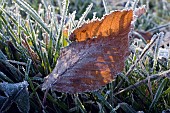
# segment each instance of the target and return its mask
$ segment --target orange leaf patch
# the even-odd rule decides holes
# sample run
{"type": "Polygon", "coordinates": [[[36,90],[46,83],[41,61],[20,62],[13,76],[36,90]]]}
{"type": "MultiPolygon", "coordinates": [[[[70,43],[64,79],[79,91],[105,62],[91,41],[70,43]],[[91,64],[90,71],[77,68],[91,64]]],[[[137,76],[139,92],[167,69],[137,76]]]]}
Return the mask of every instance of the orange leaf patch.
{"type": "Polygon", "coordinates": [[[116,36],[124,34],[128,29],[126,29],[130,27],[133,16],[133,11],[131,10],[125,10],[121,11],[116,11],[111,13],[111,14],[104,16],[102,20],[99,20],[93,21],[89,23],[84,24],[83,26],[77,29],[71,34],[69,39],[72,41],[83,41],[87,39],[95,37],[100,38],[111,36],[116,37],[116,36]]]}
{"type": "Polygon", "coordinates": [[[84,25],[73,32],[70,37],[70,40],[75,41],[71,44],[60,51],[60,57],[59,57],[55,68],[52,73],[48,75],[41,89],[46,89],[51,88],[60,92],[73,93],[78,93],[92,91],[96,90],[114,80],[117,74],[124,70],[124,62],[129,53],[128,39],[128,35],[130,31],[131,27],[131,23],[133,20],[133,10],[124,10],[122,11],[117,11],[113,12],[108,15],[103,17],[103,19],[94,21],[84,25]]]}

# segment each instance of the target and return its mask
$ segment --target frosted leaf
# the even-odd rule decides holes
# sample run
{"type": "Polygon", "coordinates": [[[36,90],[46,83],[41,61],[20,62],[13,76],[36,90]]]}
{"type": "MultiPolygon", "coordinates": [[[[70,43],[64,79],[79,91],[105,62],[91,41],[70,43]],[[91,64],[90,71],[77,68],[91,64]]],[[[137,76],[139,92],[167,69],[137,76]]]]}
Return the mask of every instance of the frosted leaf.
{"type": "Polygon", "coordinates": [[[101,87],[113,81],[117,74],[123,71],[126,58],[129,54],[129,33],[131,29],[131,23],[133,20],[134,13],[132,9],[127,9],[129,10],[124,10],[114,11],[107,15],[103,16],[103,18],[88,22],[73,31],[69,38],[71,41],[75,41],[72,44],[64,48],[60,52],[60,56],[54,69],[51,74],[48,75],[42,87],[43,90],[51,88],[52,89],[60,92],[71,93],[77,93],[88,92],[92,91],[97,90],[101,87]]]}
{"type": "Polygon", "coordinates": [[[1,104],[0,109],[1,111],[0,112],[4,112],[8,110],[14,101],[16,103],[19,110],[24,113],[28,113],[30,108],[29,99],[29,95],[27,87],[28,87],[28,83],[25,81],[23,82],[17,83],[11,84],[13,83],[8,83],[6,82],[0,83],[0,91],[4,92],[4,93],[6,97],[2,96],[0,96],[0,100],[4,101],[5,102],[1,104]]]}

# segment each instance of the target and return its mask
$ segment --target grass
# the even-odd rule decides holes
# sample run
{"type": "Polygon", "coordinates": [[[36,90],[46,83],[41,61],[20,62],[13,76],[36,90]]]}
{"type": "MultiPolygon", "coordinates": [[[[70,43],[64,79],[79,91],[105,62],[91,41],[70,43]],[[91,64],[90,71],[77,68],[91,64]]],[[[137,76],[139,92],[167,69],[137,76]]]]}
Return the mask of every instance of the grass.
{"type": "Polygon", "coordinates": [[[161,0],[151,1],[148,2],[144,0],[139,1],[134,7],[136,7],[147,4],[148,9],[147,13],[140,17],[136,22],[134,32],[138,33],[140,31],[149,32],[153,38],[149,44],[144,36],[139,34],[139,37],[134,35],[130,42],[131,55],[127,59],[124,71],[111,83],[97,91],[78,94],[67,94],[54,91],[45,92],[41,90],[41,86],[46,76],[53,70],[59,56],[59,50],[71,43],[68,38],[72,30],[77,27],[82,25],[82,23],[85,19],[93,17],[94,12],[97,12],[97,16],[100,17],[109,11],[115,9],[122,9],[125,7],[123,2],[116,6],[117,3],[110,1],[103,0],[99,1],[90,0],[83,2],[83,0],[63,0],[62,4],[60,0],[54,1],[55,0],[47,1],[44,0],[35,2],[33,1],[16,0],[12,2],[8,2],[4,0],[0,1],[0,80],[0,112],[7,111],[5,112],[19,111],[24,112],[39,112],[48,113],[55,112],[59,113],[68,112],[80,112],[84,113],[95,112],[104,113],[108,112],[115,113],[124,112],[131,113],[139,111],[143,111],[147,113],[154,112],[161,112],[170,109],[170,85],[169,76],[170,70],[169,59],[159,59],[158,49],[164,46],[164,42],[160,42],[164,39],[164,34],[168,33],[170,16],[169,10],[170,2],[165,3],[161,0]],[[13,87],[14,92],[9,91],[9,89],[3,90],[1,88],[5,84],[1,82],[8,82],[7,86],[13,84],[19,83],[24,88],[18,87],[13,87]],[[19,99],[23,99],[22,94],[25,93],[30,93],[24,97],[30,99],[23,101],[22,105],[18,104],[19,99]],[[137,40],[135,44],[135,38],[140,38],[144,41],[137,40]],[[25,85],[24,81],[28,82],[29,86],[25,85]],[[10,101],[6,101],[7,97],[10,101]],[[46,95],[46,100],[43,96],[46,95]],[[44,104],[43,101],[47,100],[44,104]],[[70,20],[67,18],[73,18],[70,20]]]}

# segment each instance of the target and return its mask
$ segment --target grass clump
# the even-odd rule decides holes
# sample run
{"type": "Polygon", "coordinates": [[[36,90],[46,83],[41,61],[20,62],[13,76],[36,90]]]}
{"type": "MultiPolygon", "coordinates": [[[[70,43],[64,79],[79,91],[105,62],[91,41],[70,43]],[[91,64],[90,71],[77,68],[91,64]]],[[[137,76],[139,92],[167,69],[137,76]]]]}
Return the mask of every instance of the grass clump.
{"type": "MultiPolygon", "coordinates": [[[[16,83],[23,82],[21,86],[26,83],[22,81],[27,81],[29,86],[26,85],[22,88],[14,87],[17,93],[7,93],[8,90],[5,91],[0,89],[0,112],[6,111],[7,112],[15,111],[22,112],[26,110],[25,112],[41,112],[48,113],[55,112],[59,113],[68,112],[80,112],[84,113],[89,112],[97,112],[101,113],[110,112],[116,113],[117,112],[135,112],[139,111],[150,112],[161,112],[170,109],[170,88],[169,75],[170,71],[169,64],[169,59],[158,59],[159,48],[163,48],[166,44],[161,42],[168,32],[169,32],[170,18],[169,8],[170,2],[161,0],[149,1],[142,0],[134,6],[143,5],[147,5],[148,10],[146,14],[142,16],[137,20],[136,25],[131,42],[130,47],[132,51],[126,62],[125,70],[114,81],[96,92],[92,92],[79,94],[68,94],[52,91],[48,91],[45,105],[43,102],[45,92],[41,91],[41,86],[45,77],[52,71],[56,64],[60,49],[70,44],[68,38],[72,30],[78,26],[82,25],[82,23],[87,18],[92,18],[94,12],[97,12],[97,16],[101,17],[107,12],[114,9],[121,9],[131,7],[133,1],[129,0],[129,6],[124,0],[115,2],[108,0],[109,1],[103,0],[99,1],[93,0],[83,1],[85,0],[75,0],[77,1],[69,0],[45,1],[45,0],[33,2],[32,0],[17,0],[10,2],[2,0],[0,8],[0,82],[6,82],[15,84],[16,83]],[[18,104],[13,104],[20,99],[23,92],[29,93],[28,97],[30,104],[24,104],[28,106],[22,106],[18,104]],[[150,43],[147,43],[147,33],[154,35],[150,43]],[[1,102],[6,102],[7,98],[13,101],[8,101],[8,107],[1,102]],[[144,35],[139,32],[137,31],[142,31],[144,35]],[[143,39],[142,41],[138,39],[143,39]]],[[[27,103],[28,101],[23,101],[27,103]]]]}

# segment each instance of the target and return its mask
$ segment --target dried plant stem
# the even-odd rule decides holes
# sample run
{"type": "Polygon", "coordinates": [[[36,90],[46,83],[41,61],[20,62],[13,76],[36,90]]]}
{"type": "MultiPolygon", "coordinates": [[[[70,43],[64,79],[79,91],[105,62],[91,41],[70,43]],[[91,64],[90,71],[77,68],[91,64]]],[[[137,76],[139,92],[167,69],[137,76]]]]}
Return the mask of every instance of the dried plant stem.
{"type": "Polygon", "coordinates": [[[142,85],[142,84],[146,84],[149,78],[151,81],[154,80],[159,79],[163,77],[166,77],[170,72],[170,70],[168,70],[161,73],[157,74],[155,74],[150,76],[145,79],[138,82],[133,85],[131,85],[128,87],[114,94],[114,96],[126,91],[133,89],[142,85]]]}
{"type": "Polygon", "coordinates": [[[154,28],[147,31],[145,32],[153,32],[159,29],[170,26],[170,21],[169,23],[162,25],[159,26],[154,28]]]}
{"type": "Polygon", "coordinates": [[[34,65],[36,69],[38,69],[38,65],[37,67],[36,62],[35,56],[34,56],[30,46],[28,43],[27,39],[25,38],[24,38],[26,49],[27,47],[28,52],[31,57],[31,58],[33,61],[33,65],[34,65]]]}
{"type": "Polygon", "coordinates": [[[142,38],[142,40],[146,45],[147,43],[143,36],[137,32],[136,31],[132,31],[132,34],[137,35],[141,40],[142,38]]]}

